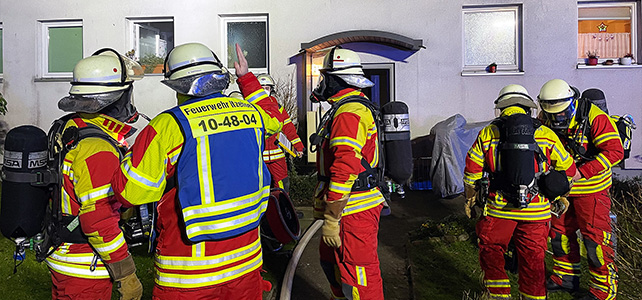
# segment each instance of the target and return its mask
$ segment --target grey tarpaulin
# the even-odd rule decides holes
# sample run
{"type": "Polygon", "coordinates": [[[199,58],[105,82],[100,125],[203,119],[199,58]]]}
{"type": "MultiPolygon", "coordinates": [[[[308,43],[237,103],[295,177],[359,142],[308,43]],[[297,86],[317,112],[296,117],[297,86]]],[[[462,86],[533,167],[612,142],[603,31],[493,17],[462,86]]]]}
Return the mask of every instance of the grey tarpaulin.
{"type": "Polygon", "coordinates": [[[432,180],[432,184],[434,193],[444,198],[454,196],[464,191],[463,178],[466,154],[473,144],[479,132],[484,127],[490,123],[490,121],[467,124],[466,120],[461,114],[457,114],[449,118],[436,124],[431,130],[430,134],[435,136],[430,172],[432,180]]]}

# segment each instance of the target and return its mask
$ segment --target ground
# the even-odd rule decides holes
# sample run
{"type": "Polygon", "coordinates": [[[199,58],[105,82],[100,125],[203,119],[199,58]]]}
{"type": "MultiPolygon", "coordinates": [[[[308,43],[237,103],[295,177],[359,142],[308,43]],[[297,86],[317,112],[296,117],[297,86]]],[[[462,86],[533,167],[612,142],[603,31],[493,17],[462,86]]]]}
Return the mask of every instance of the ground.
{"type": "MultiPolygon", "coordinates": [[[[460,198],[450,199],[441,199],[428,191],[408,191],[406,198],[402,199],[395,194],[390,204],[393,214],[382,218],[380,224],[378,249],[384,285],[385,299],[413,299],[413,292],[410,286],[410,274],[407,249],[409,238],[408,232],[417,228],[428,219],[439,219],[452,214],[460,213],[464,200],[460,198]]],[[[327,300],[330,296],[328,283],[319,265],[318,245],[320,236],[318,231],[304,252],[294,277],[292,293],[292,299],[320,300],[327,300]]],[[[311,211],[307,210],[303,222],[304,225],[311,223],[310,217],[311,211]]]]}

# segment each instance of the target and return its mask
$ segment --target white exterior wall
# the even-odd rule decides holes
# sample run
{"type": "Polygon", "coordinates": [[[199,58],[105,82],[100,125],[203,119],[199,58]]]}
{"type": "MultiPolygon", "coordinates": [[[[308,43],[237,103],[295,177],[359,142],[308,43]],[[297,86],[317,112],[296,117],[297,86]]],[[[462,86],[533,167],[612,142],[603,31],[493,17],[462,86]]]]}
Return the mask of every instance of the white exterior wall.
{"type": "MultiPolygon", "coordinates": [[[[561,78],[582,90],[596,86],[605,92],[611,113],[630,113],[642,124],[642,69],[576,69],[577,27],[577,2],[573,0],[539,1],[425,0],[371,1],[288,1],[284,0],[258,1],[245,0],[223,1],[192,0],[188,1],[100,1],[59,0],[53,1],[36,0],[26,1],[0,0],[0,20],[3,24],[4,73],[1,91],[8,101],[9,113],[3,117],[12,127],[22,124],[35,124],[44,128],[63,113],[57,109],[57,101],[68,93],[69,82],[34,82],[37,66],[38,20],[82,19],[84,52],[85,57],[101,47],[112,47],[124,54],[129,48],[126,17],[174,17],[175,45],[195,41],[204,43],[218,53],[222,50],[219,14],[269,13],[270,71],[276,77],[284,77],[296,69],[288,61],[300,51],[300,44],[334,33],[350,30],[379,30],[392,32],[423,41],[425,47],[402,62],[395,62],[395,98],[409,104],[413,137],[426,135],[434,124],[457,113],[461,114],[471,122],[488,120],[494,117],[493,102],[502,86],[513,83],[524,85],[534,98],[546,80],[561,78]],[[463,51],[461,10],[464,5],[523,3],[523,76],[482,76],[464,77],[460,76],[463,51]]],[[[135,103],[140,111],[152,116],[175,104],[173,92],[159,82],[162,76],[149,76],[135,84],[135,103]]],[[[632,156],[642,155],[642,129],[634,132],[632,156]]],[[[390,62],[384,58],[368,54],[362,56],[364,62],[390,62]]],[[[627,167],[642,167],[642,163],[629,158],[627,167]]]]}

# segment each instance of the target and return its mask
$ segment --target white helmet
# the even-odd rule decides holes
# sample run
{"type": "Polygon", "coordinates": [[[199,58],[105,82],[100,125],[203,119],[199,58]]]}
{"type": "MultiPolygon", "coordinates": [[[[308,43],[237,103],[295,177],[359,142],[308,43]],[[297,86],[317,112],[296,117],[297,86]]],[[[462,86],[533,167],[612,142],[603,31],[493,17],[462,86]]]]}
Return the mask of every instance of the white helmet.
{"type": "Polygon", "coordinates": [[[139,64],[128,58],[121,55],[115,50],[108,48],[104,48],[95,52],[92,56],[84,58],[78,62],[74,68],[69,96],[63,98],[59,101],[58,105],[61,110],[69,112],[80,112],[95,113],[100,111],[106,107],[124,97],[129,106],[131,103],[132,81],[141,79],[144,73],[142,68],[139,64]]]}
{"type": "Polygon", "coordinates": [[[563,80],[559,79],[554,79],[545,83],[540,90],[538,98],[542,110],[547,113],[558,113],[564,111],[573,101],[577,96],[576,91],[563,80]]]}
{"type": "Polygon", "coordinates": [[[545,83],[542,87],[538,97],[539,103],[545,117],[549,122],[550,127],[554,129],[567,129],[576,112],[577,106],[577,99],[579,95],[579,91],[575,88],[570,86],[564,80],[558,79],[554,79],[545,83]]]}
{"type": "Polygon", "coordinates": [[[498,98],[495,101],[495,109],[501,109],[515,105],[520,105],[527,108],[537,108],[537,107],[533,100],[529,95],[527,91],[523,86],[515,84],[509,84],[500,90],[498,98]]]}
{"type": "Polygon", "coordinates": [[[225,90],[229,83],[230,79],[229,72],[225,69],[216,55],[205,45],[198,43],[188,43],[173,48],[167,56],[164,65],[164,75],[165,79],[161,82],[181,94],[199,97],[208,95],[225,90]]]}
{"type": "Polygon", "coordinates": [[[265,73],[263,74],[259,74],[257,77],[257,79],[262,86],[270,86],[274,87],[275,85],[275,83],[273,79],[269,74],[265,73]]]}
{"type": "Polygon", "coordinates": [[[232,91],[228,96],[228,97],[237,99],[242,100],[244,100],[244,98],[241,92],[237,91],[232,91]]]}
{"type": "Polygon", "coordinates": [[[144,73],[142,67],[136,62],[128,58],[121,55],[115,50],[108,48],[104,48],[97,51],[89,57],[83,59],[78,62],[74,68],[73,73],[73,78],[71,82],[70,94],[79,94],[84,95],[120,91],[129,87],[134,80],[142,79],[144,73]]]}
{"type": "Polygon", "coordinates": [[[323,63],[323,68],[319,70],[322,74],[327,74],[336,75],[350,85],[359,88],[363,88],[372,87],[374,84],[367,78],[364,75],[363,69],[360,58],[356,52],[337,46],[333,48],[325,55],[323,63]]]}

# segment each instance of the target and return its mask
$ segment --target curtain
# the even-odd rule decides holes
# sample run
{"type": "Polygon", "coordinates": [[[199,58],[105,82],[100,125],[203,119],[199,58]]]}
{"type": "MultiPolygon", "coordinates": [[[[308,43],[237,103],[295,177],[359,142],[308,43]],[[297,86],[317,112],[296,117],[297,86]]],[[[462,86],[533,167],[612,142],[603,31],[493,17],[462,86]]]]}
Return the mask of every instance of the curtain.
{"type": "Polygon", "coordinates": [[[631,40],[630,33],[582,33],[578,35],[578,58],[586,58],[588,50],[592,52],[597,51],[597,55],[601,58],[615,58],[622,57],[626,54],[631,52],[631,40]]]}

